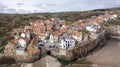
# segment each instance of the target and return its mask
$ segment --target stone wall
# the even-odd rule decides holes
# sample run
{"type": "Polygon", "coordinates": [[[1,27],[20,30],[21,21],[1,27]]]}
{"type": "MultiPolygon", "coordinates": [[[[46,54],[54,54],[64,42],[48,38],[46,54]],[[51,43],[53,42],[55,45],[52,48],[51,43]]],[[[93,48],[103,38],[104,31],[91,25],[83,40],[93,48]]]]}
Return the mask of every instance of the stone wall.
{"type": "Polygon", "coordinates": [[[67,51],[66,56],[69,60],[70,58],[73,59],[73,57],[76,58],[80,58],[85,57],[93,52],[101,47],[105,45],[106,41],[111,37],[109,36],[119,36],[120,34],[119,30],[120,32],[120,28],[107,28],[105,29],[99,33],[97,34],[96,38],[92,39],[91,41],[87,41],[79,44],[75,47],[73,51],[68,51],[70,50],[67,51]]]}

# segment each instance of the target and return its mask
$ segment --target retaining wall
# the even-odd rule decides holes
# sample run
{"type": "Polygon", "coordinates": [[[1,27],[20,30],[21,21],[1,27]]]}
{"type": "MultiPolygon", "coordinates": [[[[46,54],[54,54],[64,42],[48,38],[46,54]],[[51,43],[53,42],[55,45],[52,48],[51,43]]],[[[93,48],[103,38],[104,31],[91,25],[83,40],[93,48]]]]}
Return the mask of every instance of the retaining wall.
{"type": "Polygon", "coordinates": [[[103,46],[104,46],[107,40],[112,36],[119,36],[120,34],[119,30],[120,32],[120,28],[107,28],[105,29],[99,33],[97,35],[96,33],[96,38],[92,39],[91,41],[87,41],[79,44],[72,50],[71,51],[67,50],[66,57],[66,58],[70,60],[71,59],[73,59],[73,57],[76,58],[80,58],[85,57],[93,52],[97,49],[98,49],[103,46]]]}

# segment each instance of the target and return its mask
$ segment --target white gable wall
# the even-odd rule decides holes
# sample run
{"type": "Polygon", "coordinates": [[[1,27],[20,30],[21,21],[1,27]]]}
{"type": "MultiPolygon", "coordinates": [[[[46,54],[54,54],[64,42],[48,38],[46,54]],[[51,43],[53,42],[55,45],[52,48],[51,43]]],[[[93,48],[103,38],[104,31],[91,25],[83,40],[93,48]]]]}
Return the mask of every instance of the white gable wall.
{"type": "Polygon", "coordinates": [[[18,43],[19,45],[20,46],[25,48],[26,46],[26,41],[23,39],[19,39],[18,43]]]}

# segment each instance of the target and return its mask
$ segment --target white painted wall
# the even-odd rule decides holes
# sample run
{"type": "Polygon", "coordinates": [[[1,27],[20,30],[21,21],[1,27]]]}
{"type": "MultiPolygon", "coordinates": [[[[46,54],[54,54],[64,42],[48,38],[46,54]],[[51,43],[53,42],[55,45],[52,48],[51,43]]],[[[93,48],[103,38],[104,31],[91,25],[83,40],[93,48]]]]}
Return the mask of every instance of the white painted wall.
{"type": "Polygon", "coordinates": [[[50,42],[53,43],[54,43],[54,38],[52,34],[50,36],[50,42]]]}
{"type": "Polygon", "coordinates": [[[83,35],[79,36],[72,35],[73,38],[78,41],[82,41],[82,36],[83,35]]]}
{"type": "Polygon", "coordinates": [[[21,37],[23,37],[24,39],[25,35],[24,32],[23,34],[22,32],[21,37]]]}
{"type": "Polygon", "coordinates": [[[27,33],[26,36],[29,40],[30,38],[30,33],[27,33]]]}
{"type": "Polygon", "coordinates": [[[23,39],[19,39],[18,44],[20,46],[24,48],[26,47],[26,41],[23,39]]]}
{"type": "Polygon", "coordinates": [[[70,48],[74,48],[75,46],[75,41],[71,39],[61,39],[60,42],[60,48],[63,49],[70,48]]]}
{"type": "Polygon", "coordinates": [[[97,29],[94,29],[96,28],[91,25],[87,26],[86,25],[86,30],[93,32],[97,32],[97,29]]]}
{"type": "Polygon", "coordinates": [[[62,40],[61,38],[60,43],[60,48],[62,49],[66,49],[66,43],[63,38],[62,40]]]}

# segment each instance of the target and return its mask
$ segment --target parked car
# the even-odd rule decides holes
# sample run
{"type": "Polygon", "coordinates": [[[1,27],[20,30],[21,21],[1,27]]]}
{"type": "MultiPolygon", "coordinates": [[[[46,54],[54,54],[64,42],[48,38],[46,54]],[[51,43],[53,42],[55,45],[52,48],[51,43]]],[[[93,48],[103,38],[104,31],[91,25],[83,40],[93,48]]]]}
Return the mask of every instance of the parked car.
{"type": "Polygon", "coordinates": [[[43,42],[39,42],[39,46],[44,46],[46,44],[43,42]]]}
{"type": "Polygon", "coordinates": [[[49,46],[49,48],[56,48],[57,46],[52,44],[52,45],[49,46]]]}

